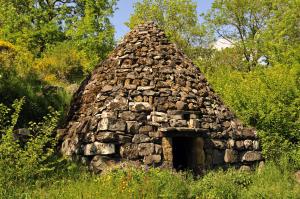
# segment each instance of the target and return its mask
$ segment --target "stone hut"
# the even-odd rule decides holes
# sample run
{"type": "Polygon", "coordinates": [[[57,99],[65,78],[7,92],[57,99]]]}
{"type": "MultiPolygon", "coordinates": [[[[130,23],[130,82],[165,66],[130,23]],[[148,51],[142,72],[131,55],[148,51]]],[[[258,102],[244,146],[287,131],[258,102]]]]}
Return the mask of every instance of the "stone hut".
{"type": "Polygon", "coordinates": [[[138,26],[125,36],[123,40],[109,56],[106,60],[101,63],[81,85],[78,91],[74,94],[63,135],[61,150],[63,154],[82,161],[95,171],[100,171],[107,166],[125,162],[129,162],[144,165],[173,168],[178,170],[187,169],[192,170],[196,173],[201,173],[205,170],[216,167],[225,167],[232,166],[238,168],[248,169],[262,159],[259,143],[254,129],[243,126],[210,87],[205,77],[186,55],[173,44],[169,42],[163,31],[156,27],[154,23],[150,22],[138,26]]]}

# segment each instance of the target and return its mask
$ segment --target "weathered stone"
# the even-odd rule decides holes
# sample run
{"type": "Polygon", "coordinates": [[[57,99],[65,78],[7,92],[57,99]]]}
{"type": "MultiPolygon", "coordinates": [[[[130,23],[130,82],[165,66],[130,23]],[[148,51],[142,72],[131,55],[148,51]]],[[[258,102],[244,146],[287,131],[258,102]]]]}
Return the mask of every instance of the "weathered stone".
{"type": "Polygon", "coordinates": [[[259,150],[260,149],[260,145],[259,141],[255,140],[253,142],[253,149],[255,150],[259,150]]]}
{"type": "Polygon", "coordinates": [[[164,159],[168,162],[172,162],[173,160],[172,139],[167,137],[163,137],[162,139],[162,143],[163,155],[164,159]]]}
{"type": "Polygon", "coordinates": [[[138,112],[145,111],[152,111],[152,107],[149,103],[145,102],[131,102],[130,101],[129,106],[130,111],[134,111],[138,112]]]}
{"type": "Polygon", "coordinates": [[[212,140],[212,145],[213,143],[214,148],[221,149],[225,149],[226,147],[225,143],[223,141],[219,140],[212,140]]]}
{"type": "Polygon", "coordinates": [[[168,116],[169,115],[163,112],[160,112],[154,111],[150,113],[152,114],[150,115],[154,116],[163,117],[167,118],[168,116]]]}
{"type": "Polygon", "coordinates": [[[128,108],[128,100],[126,98],[122,97],[118,97],[116,98],[109,103],[108,108],[109,109],[113,111],[127,110],[128,108]]]}
{"type": "Polygon", "coordinates": [[[177,114],[176,115],[172,115],[168,116],[170,117],[170,119],[180,120],[184,119],[183,115],[181,114],[177,114]]]}
{"type": "Polygon", "coordinates": [[[117,135],[118,139],[117,140],[119,144],[130,143],[132,141],[132,137],[130,136],[119,134],[117,135]]]}
{"type": "Polygon", "coordinates": [[[237,149],[242,150],[240,149],[244,149],[244,142],[242,141],[236,141],[236,145],[237,149]]]}
{"type": "Polygon", "coordinates": [[[206,123],[202,122],[200,126],[201,126],[201,128],[205,129],[209,129],[210,128],[210,124],[208,123],[206,123]]]}
{"type": "Polygon", "coordinates": [[[141,125],[142,124],[136,121],[128,121],[126,122],[127,124],[127,132],[131,134],[137,134],[139,131],[141,125]]]}
{"type": "Polygon", "coordinates": [[[148,134],[148,133],[153,131],[153,127],[149,125],[145,125],[147,126],[143,126],[139,129],[139,133],[142,134],[148,134]]]}
{"type": "Polygon", "coordinates": [[[145,92],[144,90],[142,94],[145,96],[157,96],[159,93],[152,90],[145,90],[145,92]]]}
{"type": "Polygon", "coordinates": [[[115,116],[115,112],[109,111],[104,111],[100,114],[100,118],[114,118],[115,116]]]}
{"type": "Polygon", "coordinates": [[[142,143],[149,142],[151,140],[150,137],[144,134],[135,134],[132,140],[134,143],[142,143]]]}
{"type": "Polygon", "coordinates": [[[155,122],[160,123],[164,122],[168,122],[168,120],[167,116],[152,116],[152,121],[155,122]]]}
{"type": "Polygon", "coordinates": [[[195,119],[195,120],[200,121],[196,119],[198,119],[201,117],[200,116],[199,114],[191,113],[189,118],[191,119],[195,119]]]}
{"type": "Polygon", "coordinates": [[[139,91],[143,91],[150,90],[155,88],[155,86],[141,86],[137,87],[138,92],[139,91]]]}
{"type": "Polygon", "coordinates": [[[260,161],[258,167],[258,171],[260,174],[263,170],[265,166],[265,162],[264,161],[260,161]]]}
{"type": "Polygon", "coordinates": [[[137,87],[137,85],[132,84],[128,84],[123,87],[126,89],[131,90],[135,90],[137,87]]]}
{"type": "Polygon", "coordinates": [[[235,147],[235,141],[233,139],[229,139],[227,142],[227,148],[231,149],[235,147]]]}
{"type": "Polygon", "coordinates": [[[163,134],[159,131],[155,131],[157,132],[151,132],[147,133],[149,134],[149,137],[154,138],[162,138],[163,136],[163,134]]]}
{"type": "Polygon", "coordinates": [[[126,127],[126,123],[124,121],[120,120],[113,120],[113,122],[109,124],[108,130],[113,131],[125,131],[126,127]]]}
{"type": "Polygon", "coordinates": [[[244,140],[244,145],[245,149],[251,150],[253,148],[253,144],[252,140],[244,140]]]}
{"type": "Polygon", "coordinates": [[[121,112],[119,115],[119,119],[120,118],[125,121],[131,121],[136,119],[136,114],[130,111],[123,111],[125,112],[121,112]]]}
{"type": "Polygon", "coordinates": [[[117,139],[117,135],[115,133],[111,132],[99,132],[95,137],[96,140],[100,142],[115,142],[117,139]]]}
{"type": "Polygon", "coordinates": [[[134,97],[134,102],[143,102],[144,99],[143,96],[139,95],[134,97]]]}
{"type": "Polygon", "coordinates": [[[75,145],[73,142],[74,141],[70,138],[66,138],[63,142],[61,148],[61,150],[60,150],[62,154],[64,154],[66,156],[71,156],[74,152],[76,150],[75,145]]]}
{"type": "Polygon", "coordinates": [[[179,120],[171,119],[170,122],[170,126],[173,127],[186,127],[187,125],[187,121],[185,120],[179,120]]]}
{"type": "Polygon", "coordinates": [[[145,156],[152,155],[154,153],[155,147],[154,149],[154,144],[152,143],[142,143],[138,145],[138,149],[140,157],[141,156],[145,156]]]}
{"type": "Polygon", "coordinates": [[[95,143],[85,145],[84,148],[84,155],[90,156],[93,155],[105,155],[114,154],[115,152],[115,145],[110,143],[111,144],[106,143],[94,142],[95,143]]]}
{"type": "Polygon", "coordinates": [[[162,146],[158,144],[155,144],[155,154],[161,154],[162,152],[162,146]]]}
{"type": "Polygon", "coordinates": [[[90,165],[92,170],[96,172],[100,172],[112,167],[116,165],[117,163],[117,161],[111,158],[105,156],[97,155],[96,156],[95,155],[91,161],[91,163],[90,165]]]}
{"type": "Polygon", "coordinates": [[[120,154],[122,158],[129,159],[137,159],[139,156],[139,149],[137,144],[126,144],[122,146],[121,146],[120,150],[120,154]]]}
{"type": "Polygon", "coordinates": [[[110,85],[106,85],[102,88],[101,92],[106,92],[114,90],[112,89],[114,88],[110,85]]]}
{"type": "Polygon", "coordinates": [[[295,175],[295,179],[298,184],[300,184],[300,170],[296,171],[298,172],[295,172],[294,177],[295,175]]]}
{"type": "Polygon", "coordinates": [[[147,156],[144,156],[143,162],[147,165],[150,165],[156,163],[160,163],[161,161],[161,156],[159,155],[151,155],[147,156]]]}
{"type": "Polygon", "coordinates": [[[189,128],[200,128],[200,121],[197,119],[190,119],[188,124],[189,128]]]}
{"type": "Polygon", "coordinates": [[[90,132],[90,133],[85,134],[84,139],[83,141],[87,143],[91,143],[95,141],[95,137],[94,133],[90,132]]]}
{"type": "Polygon", "coordinates": [[[238,152],[234,150],[230,149],[226,149],[225,152],[224,161],[227,163],[234,163],[238,161],[238,152]]]}
{"type": "Polygon", "coordinates": [[[177,101],[176,104],[177,111],[178,110],[186,110],[187,108],[187,104],[185,102],[181,101],[177,101]]]}
{"type": "Polygon", "coordinates": [[[128,73],[126,77],[128,79],[135,79],[136,78],[136,74],[133,72],[129,73],[128,73]]]}
{"type": "Polygon", "coordinates": [[[248,139],[246,138],[252,139],[256,138],[256,132],[252,129],[245,128],[244,130],[243,128],[242,134],[243,138],[248,139]]]}
{"type": "Polygon", "coordinates": [[[247,151],[247,152],[243,154],[242,159],[242,161],[246,161],[249,162],[262,160],[262,157],[261,152],[255,151],[247,151]]]}

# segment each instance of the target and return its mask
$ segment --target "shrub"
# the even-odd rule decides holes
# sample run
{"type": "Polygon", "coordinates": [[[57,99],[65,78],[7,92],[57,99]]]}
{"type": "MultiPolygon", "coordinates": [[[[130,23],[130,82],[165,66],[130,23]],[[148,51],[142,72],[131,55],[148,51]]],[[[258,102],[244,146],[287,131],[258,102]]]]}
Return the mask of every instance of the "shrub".
{"type": "Polygon", "coordinates": [[[37,178],[42,177],[49,172],[54,170],[53,164],[56,162],[48,161],[53,157],[56,140],[53,136],[53,131],[58,123],[58,112],[51,110],[49,114],[43,118],[43,122],[37,123],[31,122],[29,125],[29,129],[31,133],[24,146],[18,138],[17,140],[14,130],[17,123],[22,106],[24,103],[24,99],[14,101],[12,106],[13,110],[0,103],[0,119],[1,123],[0,128],[1,137],[0,144],[0,196],[8,193],[4,192],[13,191],[13,187],[23,183],[29,183],[34,182],[37,178]],[[11,113],[11,117],[7,117],[10,115],[11,113]]]}
{"type": "Polygon", "coordinates": [[[220,171],[213,171],[209,173],[199,180],[194,182],[191,188],[191,192],[195,197],[212,199],[217,198],[241,198],[240,191],[241,190],[249,186],[252,182],[250,173],[241,172],[234,170],[223,171],[219,170],[220,171]]]}
{"type": "Polygon", "coordinates": [[[64,42],[48,48],[46,52],[44,53],[42,58],[36,60],[34,67],[38,75],[39,73],[40,78],[52,85],[64,86],[67,84],[80,82],[87,73],[90,72],[90,66],[91,64],[84,52],[80,51],[75,47],[73,43],[68,42],[64,42]]]}
{"type": "Polygon", "coordinates": [[[289,160],[284,157],[279,161],[275,162],[268,162],[263,169],[258,172],[255,172],[252,176],[252,183],[245,189],[241,191],[242,198],[250,198],[248,199],[255,198],[259,199],[270,198],[278,199],[287,198],[295,198],[293,199],[299,198],[300,194],[300,185],[296,183],[296,182],[293,178],[293,173],[291,169],[292,165],[291,165],[289,160]]]}
{"type": "Polygon", "coordinates": [[[300,136],[299,132],[300,126],[300,90],[299,83],[300,71],[298,65],[290,67],[282,65],[278,65],[268,68],[258,68],[248,73],[235,71],[228,69],[220,68],[214,72],[207,74],[208,79],[211,83],[216,91],[220,94],[225,103],[231,107],[235,112],[246,124],[254,126],[259,130],[263,143],[263,150],[267,158],[278,159],[278,156],[285,154],[295,147],[299,146],[300,142],[300,136]]]}
{"type": "Polygon", "coordinates": [[[21,124],[25,125],[30,121],[39,121],[45,115],[49,113],[47,108],[51,106],[63,113],[66,107],[68,106],[71,96],[64,88],[52,86],[46,82],[39,79],[38,73],[33,70],[34,60],[33,55],[29,52],[22,48],[0,40],[0,45],[7,47],[7,50],[0,50],[0,102],[8,106],[13,103],[14,100],[25,96],[27,99],[20,115],[17,126],[21,124]]]}

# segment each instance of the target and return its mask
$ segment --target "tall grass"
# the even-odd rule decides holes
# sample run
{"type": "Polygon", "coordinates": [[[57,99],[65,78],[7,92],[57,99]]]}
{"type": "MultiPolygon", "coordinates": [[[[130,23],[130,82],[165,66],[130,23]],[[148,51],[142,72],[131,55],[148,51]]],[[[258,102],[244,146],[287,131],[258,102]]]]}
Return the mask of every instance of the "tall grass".
{"type": "Polygon", "coordinates": [[[212,171],[201,178],[195,179],[188,173],[177,173],[167,170],[154,169],[144,170],[134,169],[130,168],[108,172],[102,175],[94,175],[88,172],[80,170],[66,170],[65,173],[59,172],[49,177],[47,184],[38,183],[30,188],[22,187],[15,187],[14,197],[23,198],[76,199],[109,198],[111,199],[116,198],[120,199],[135,198],[186,198],[225,199],[243,198],[247,199],[258,198],[290,198],[295,199],[300,198],[300,186],[293,177],[293,170],[287,165],[282,160],[280,165],[270,162],[266,164],[264,168],[253,172],[244,172],[231,169],[226,171],[212,171]]]}

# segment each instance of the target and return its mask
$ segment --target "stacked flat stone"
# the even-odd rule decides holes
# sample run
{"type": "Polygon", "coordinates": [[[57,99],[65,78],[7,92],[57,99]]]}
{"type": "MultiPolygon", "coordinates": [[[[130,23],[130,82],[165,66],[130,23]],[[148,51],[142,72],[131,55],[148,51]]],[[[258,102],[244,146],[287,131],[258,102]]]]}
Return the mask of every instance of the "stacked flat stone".
{"type": "Polygon", "coordinates": [[[259,143],[254,129],[243,126],[214,92],[201,72],[176,46],[168,41],[164,32],[156,27],[154,23],[150,22],[138,26],[126,35],[124,39],[109,56],[106,60],[102,62],[82,84],[73,97],[68,117],[68,122],[64,130],[63,142],[61,148],[62,153],[82,160],[94,170],[102,170],[104,166],[124,161],[135,161],[144,165],[164,166],[170,164],[173,157],[169,157],[172,149],[164,139],[169,136],[187,134],[204,138],[205,168],[230,165],[247,168],[262,159],[259,143]]]}

